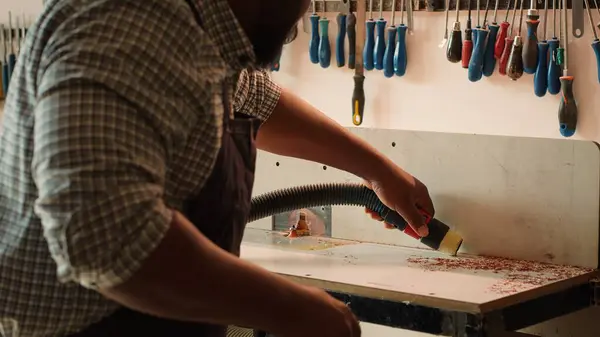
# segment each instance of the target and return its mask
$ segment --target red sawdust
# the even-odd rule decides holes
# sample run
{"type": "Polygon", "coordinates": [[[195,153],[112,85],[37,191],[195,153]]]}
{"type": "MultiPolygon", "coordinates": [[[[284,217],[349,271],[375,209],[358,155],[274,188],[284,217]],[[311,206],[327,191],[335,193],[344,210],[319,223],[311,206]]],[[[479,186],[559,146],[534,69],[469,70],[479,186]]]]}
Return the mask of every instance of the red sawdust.
{"type": "Polygon", "coordinates": [[[414,264],[427,271],[473,271],[477,273],[481,272],[497,274],[498,281],[492,285],[489,290],[499,294],[513,294],[518,292],[570,278],[592,271],[592,269],[588,269],[570,266],[556,265],[552,264],[495,257],[477,256],[470,257],[457,257],[453,258],[437,257],[412,257],[406,260],[411,264],[414,264]]]}

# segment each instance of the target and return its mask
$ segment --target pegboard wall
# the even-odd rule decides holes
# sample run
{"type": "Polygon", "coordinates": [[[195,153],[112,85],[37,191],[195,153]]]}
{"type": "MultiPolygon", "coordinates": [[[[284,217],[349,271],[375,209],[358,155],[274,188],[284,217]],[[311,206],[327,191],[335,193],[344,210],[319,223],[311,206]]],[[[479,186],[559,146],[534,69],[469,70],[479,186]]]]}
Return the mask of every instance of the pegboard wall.
{"type": "MultiPolygon", "coordinates": [[[[518,8],[521,4],[521,0],[459,0],[459,5],[461,10],[466,10],[470,5],[473,10],[480,9],[484,10],[489,2],[490,10],[495,8],[497,1],[499,10],[513,9],[516,1],[518,8]]],[[[390,12],[394,9],[399,12],[404,4],[405,10],[409,0],[404,1],[400,0],[365,0],[367,4],[367,10],[372,9],[375,15],[379,13],[382,4],[384,12],[390,12]]],[[[413,0],[413,10],[418,11],[426,11],[430,12],[445,11],[446,7],[446,0],[413,0]]],[[[341,0],[327,0],[323,1],[312,1],[317,12],[330,12],[339,12],[341,0]]],[[[532,0],[534,1],[523,0],[523,5],[525,9],[529,9],[532,4],[538,9],[544,8],[545,0],[532,0]]],[[[584,7],[584,0],[567,0],[567,9],[573,8],[573,4],[577,6],[584,7]]],[[[548,0],[548,9],[559,8],[559,0],[548,0]]],[[[598,0],[588,0],[591,8],[598,8],[598,0]]],[[[450,0],[450,10],[456,9],[457,0],[450,0]]],[[[356,1],[350,0],[351,11],[356,12],[356,1]]],[[[310,11],[314,8],[311,6],[310,11]]]]}
{"type": "MultiPolygon", "coordinates": [[[[463,248],[465,252],[593,267],[598,266],[600,195],[600,151],[595,143],[584,141],[540,139],[529,138],[357,128],[349,129],[373,145],[428,186],[436,208],[436,217],[457,230],[466,239],[463,248]]],[[[254,195],[292,186],[329,182],[361,182],[359,178],[346,172],[319,164],[260,152],[257,167],[254,195]]],[[[364,214],[364,209],[357,207],[334,207],[332,211],[332,237],[422,248],[419,242],[398,231],[387,230],[364,214]]],[[[273,220],[267,218],[248,224],[253,228],[271,229],[273,220]]]]}

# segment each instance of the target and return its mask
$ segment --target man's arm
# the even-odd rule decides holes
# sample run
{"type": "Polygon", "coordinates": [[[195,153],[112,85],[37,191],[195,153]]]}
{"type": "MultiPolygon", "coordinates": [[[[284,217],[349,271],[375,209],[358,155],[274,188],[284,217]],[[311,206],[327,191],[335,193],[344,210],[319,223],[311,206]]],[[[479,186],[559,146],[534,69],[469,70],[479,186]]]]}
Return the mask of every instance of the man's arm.
{"type": "Polygon", "coordinates": [[[376,149],[292,93],[281,89],[262,73],[258,73],[250,77],[255,79],[256,86],[248,97],[259,97],[254,92],[271,92],[262,101],[270,104],[261,104],[259,99],[250,100],[249,106],[257,107],[257,115],[266,119],[258,133],[257,144],[260,149],[273,153],[322,163],[346,171],[363,178],[385,204],[403,216],[414,230],[422,236],[427,236],[429,232],[419,208],[423,209],[433,216],[435,211],[427,189],[422,183],[400,168],[376,149]],[[270,103],[276,100],[276,105],[270,103]]]}
{"type": "Polygon", "coordinates": [[[391,161],[361,138],[355,135],[291,92],[283,89],[276,106],[268,119],[264,122],[259,131],[257,139],[257,145],[260,149],[276,154],[304,159],[321,163],[346,171],[368,180],[374,179],[390,171],[391,161]]]}

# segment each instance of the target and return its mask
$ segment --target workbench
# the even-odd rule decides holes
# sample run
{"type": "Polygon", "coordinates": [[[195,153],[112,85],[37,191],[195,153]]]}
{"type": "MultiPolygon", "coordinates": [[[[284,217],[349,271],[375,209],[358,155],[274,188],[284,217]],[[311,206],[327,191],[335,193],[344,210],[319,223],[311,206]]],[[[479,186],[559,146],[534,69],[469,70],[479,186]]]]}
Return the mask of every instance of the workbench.
{"type": "Polygon", "coordinates": [[[591,306],[594,289],[592,281],[599,273],[593,269],[462,254],[454,258],[431,250],[321,237],[304,237],[289,239],[278,232],[248,228],[242,248],[242,258],[300,283],[325,289],[337,298],[347,303],[361,321],[398,328],[444,336],[528,336],[513,331],[591,306]]]}

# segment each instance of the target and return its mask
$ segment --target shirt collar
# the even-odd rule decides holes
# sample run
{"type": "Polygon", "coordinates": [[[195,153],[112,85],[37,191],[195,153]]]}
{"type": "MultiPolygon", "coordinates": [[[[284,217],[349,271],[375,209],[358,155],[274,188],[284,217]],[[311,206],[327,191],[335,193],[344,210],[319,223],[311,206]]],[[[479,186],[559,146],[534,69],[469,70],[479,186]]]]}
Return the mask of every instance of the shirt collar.
{"type": "Polygon", "coordinates": [[[226,0],[195,0],[194,3],[198,12],[204,30],[217,45],[223,58],[234,71],[238,71],[247,68],[256,62],[255,56],[252,44],[234,14],[226,0]]]}

